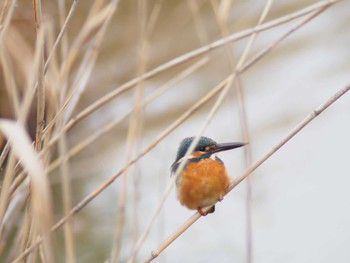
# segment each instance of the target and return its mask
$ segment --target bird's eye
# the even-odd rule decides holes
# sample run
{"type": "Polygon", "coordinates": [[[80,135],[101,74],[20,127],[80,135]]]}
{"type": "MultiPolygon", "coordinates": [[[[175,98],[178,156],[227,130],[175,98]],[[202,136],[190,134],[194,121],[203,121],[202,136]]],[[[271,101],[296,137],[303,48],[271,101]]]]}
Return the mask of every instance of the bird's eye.
{"type": "Polygon", "coordinates": [[[204,146],[200,146],[198,149],[199,151],[204,152],[206,151],[206,147],[204,146]]]}

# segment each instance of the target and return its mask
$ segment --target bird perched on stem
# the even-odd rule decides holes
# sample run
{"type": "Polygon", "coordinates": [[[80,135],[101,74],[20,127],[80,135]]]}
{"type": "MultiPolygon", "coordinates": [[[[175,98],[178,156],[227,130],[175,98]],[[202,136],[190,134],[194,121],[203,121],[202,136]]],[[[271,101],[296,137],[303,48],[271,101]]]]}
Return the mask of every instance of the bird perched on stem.
{"type": "Polygon", "coordinates": [[[184,158],[187,151],[195,137],[189,137],[182,140],[179,146],[175,162],[172,164],[171,168],[172,174],[175,174],[177,169],[182,161],[185,161],[185,166],[176,179],[177,196],[181,204],[190,209],[197,209],[198,213],[204,216],[215,211],[215,203],[221,200],[228,190],[230,179],[227,174],[224,164],[216,155],[218,152],[225,151],[244,146],[246,143],[237,142],[225,143],[217,143],[213,140],[207,137],[201,136],[193,151],[186,160],[184,158]],[[212,206],[207,213],[203,212],[202,208],[212,206]]]}

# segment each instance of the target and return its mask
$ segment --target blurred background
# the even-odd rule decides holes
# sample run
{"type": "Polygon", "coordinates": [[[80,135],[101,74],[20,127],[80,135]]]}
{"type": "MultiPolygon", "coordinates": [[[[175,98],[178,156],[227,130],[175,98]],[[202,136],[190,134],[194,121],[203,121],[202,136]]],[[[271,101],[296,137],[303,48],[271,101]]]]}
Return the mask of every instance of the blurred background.
{"type": "MultiPolygon", "coordinates": [[[[345,94],[256,170],[250,178],[251,202],[247,204],[247,180],[243,181],[216,206],[216,212],[200,219],[166,249],[153,262],[349,262],[350,223],[350,166],[348,161],[350,145],[350,95],[345,94]]],[[[42,1],[42,24],[48,24],[44,55],[46,60],[72,6],[74,12],[67,25],[67,29],[48,66],[45,78],[47,123],[56,122],[49,139],[60,133],[62,128],[54,117],[58,113],[66,124],[105,95],[115,91],[130,81],[173,59],[237,32],[252,28],[257,25],[266,4],[271,4],[264,22],[276,20],[324,1],[231,1],[227,0],[149,1],[42,1]]],[[[62,156],[70,156],[67,166],[73,206],[122,168],[178,118],[231,74],[248,42],[248,37],[227,44],[175,65],[134,85],[119,94],[65,132],[67,152],[60,151],[57,147],[50,150],[50,161],[45,163],[53,197],[54,223],[64,216],[61,171],[53,164],[62,156]],[[74,155],[68,152],[91,136],[101,131],[107,124],[112,128],[98,135],[74,155]]],[[[252,162],[258,159],[286,135],[313,110],[349,83],[350,56],[349,1],[340,1],[331,6],[289,36],[240,76],[241,87],[243,91],[252,162]]],[[[179,142],[185,137],[197,135],[201,129],[218,96],[208,101],[155,146],[73,217],[73,252],[76,262],[112,262],[113,254],[121,263],[129,260],[135,243],[144,231],[170,180],[170,166],[174,160],[179,142]]],[[[8,29],[1,40],[15,85],[18,99],[25,93],[35,54],[36,32],[34,11],[31,1],[18,1],[15,5],[8,29]]],[[[179,228],[194,212],[180,205],[173,188],[160,211],[137,255],[136,262],[143,262],[156,247],[179,228]]],[[[246,136],[242,133],[241,108],[236,85],[232,85],[203,134],[219,142],[243,141],[246,136]]],[[[288,31],[306,16],[302,16],[259,33],[249,52],[248,60],[288,31]]],[[[0,94],[0,118],[17,119],[7,80],[8,75],[2,59],[0,94]]],[[[21,225],[22,205],[6,238],[2,240],[1,262],[10,262],[20,254],[12,250],[21,225]]],[[[225,163],[231,179],[238,177],[246,169],[244,148],[218,154],[225,163]]],[[[56,262],[67,262],[67,242],[62,228],[54,233],[56,262]]],[[[36,109],[33,105],[27,120],[28,131],[34,138],[36,109]]],[[[4,26],[12,1],[2,1],[2,21],[4,26]]],[[[4,147],[5,141],[1,136],[0,143],[4,147]]]]}

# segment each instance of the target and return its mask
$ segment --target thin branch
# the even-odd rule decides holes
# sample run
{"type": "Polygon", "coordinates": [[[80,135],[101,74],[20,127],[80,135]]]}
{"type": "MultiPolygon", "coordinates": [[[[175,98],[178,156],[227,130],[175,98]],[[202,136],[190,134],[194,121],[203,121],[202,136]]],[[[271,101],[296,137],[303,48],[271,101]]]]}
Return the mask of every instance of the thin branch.
{"type": "MultiPolygon", "coordinates": [[[[38,152],[42,149],[42,140],[43,132],[45,124],[45,97],[44,74],[44,49],[37,47],[40,51],[39,58],[39,65],[37,71],[36,70],[37,76],[37,81],[38,85],[37,92],[37,111],[36,130],[36,134],[35,147],[38,152]]],[[[34,10],[36,26],[36,41],[37,45],[42,45],[44,42],[45,31],[41,21],[42,19],[41,4],[41,0],[33,0],[34,6],[34,10]],[[44,36],[40,36],[41,33],[44,36]]]]}
{"type": "Polygon", "coordinates": [[[199,40],[200,44],[204,45],[209,42],[208,39],[208,35],[206,31],[206,27],[205,26],[203,22],[202,24],[202,19],[199,12],[200,7],[197,0],[187,0],[187,2],[188,8],[192,15],[193,19],[193,21],[196,33],[199,40]]]}
{"type": "MultiPolygon", "coordinates": [[[[3,8],[2,10],[0,20],[1,18],[1,22],[4,20],[3,24],[0,25],[0,48],[2,49],[4,44],[3,41],[7,32],[8,29],[16,6],[16,0],[13,0],[10,6],[7,10],[7,14],[5,18],[5,20],[4,17],[4,13],[7,5],[7,1],[4,2],[3,8]]],[[[1,151],[0,160],[0,168],[1,168],[3,164],[10,149],[9,143],[7,142],[4,147],[2,153],[1,151]]]]}
{"type": "Polygon", "coordinates": [[[11,153],[9,155],[8,161],[3,180],[1,187],[0,196],[0,241],[4,240],[3,239],[2,232],[3,234],[3,229],[5,225],[4,220],[5,222],[5,214],[8,208],[10,196],[9,187],[9,185],[13,179],[15,174],[14,172],[15,160],[15,155],[11,153]]]}
{"type": "MultiPolygon", "coordinates": [[[[165,201],[168,196],[169,195],[175,180],[176,176],[172,176],[171,179],[165,188],[158,204],[156,208],[153,212],[144,230],[138,239],[133,248],[132,251],[130,258],[128,259],[128,263],[132,263],[135,262],[137,254],[142,245],[150,232],[153,225],[162,208],[165,201]]],[[[181,169],[180,167],[179,170],[181,169]]]]}
{"type": "Polygon", "coordinates": [[[11,4],[6,11],[7,11],[7,16],[6,14],[5,20],[4,17],[4,13],[7,5],[7,1],[5,1],[3,7],[0,19],[1,19],[1,23],[4,20],[4,24],[0,24],[0,47],[2,47],[4,39],[10,24],[15,8],[17,4],[16,0],[13,0],[11,4]]]}
{"type": "MultiPolygon", "coordinates": [[[[127,162],[130,162],[138,145],[139,140],[143,127],[143,106],[144,82],[140,82],[134,91],[134,104],[129,123],[126,146],[126,152],[127,162]]],[[[118,198],[118,204],[115,228],[115,232],[111,254],[111,263],[115,263],[119,262],[120,251],[122,246],[122,242],[123,230],[125,226],[125,215],[127,196],[127,190],[129,175],[129,169],[126,169],[122,175],[118,198]]],[[[137,71],[138,75],[144,74],[148,59],[149,43],[146,37],[146,7],[147,9],[146,3],[142,0],[138,0],[138,29],[139,39],[137,71]]],[[[135,212],[132,224],[132,231],[137,232],[138,224],[137,215],[135,212]]],[[[134,196],[137,195],[138,188],[134,186],[134,196]]],[[[137,200],[134,200],[133,206],[137,206],[137,200]]]]}
{"type": "Polygon", "coordinates": [[[79,0],[73,0],[73,1],[68,14],[64,22],[57,38],[53,46],[45,63],[44,68],[45,73],[47,69],[51,59],[56,50],[56,49],[62,38],[65,32],[66,32],[67,26],[75,11],[79,0]]]}
{"type": "MultiPolygon", "coordinates": [[[[71,180],[69,177],[69,164],[67,159],[61,163],[60,170],[62,189],[63,209],[65,215],[68,215],[72,207],[72,191],[71,180]]],[[[68,218],[67,222],[64,227],[65,248],[66,252],[65,262],[72,263],[76,262],[75,257],[75,245],[74,241],[73,222],[73,218],[68,218]]],[[[59,143],[59,151],[61,156],[65,156],[67,152],[67,140],[66,136],[61,136],[59,143]]],[[[63,120],[62,121],[63,124],[63,120]]]]}
{"type": "MultiPolygon", "coordinates": [[[[0,62],[2,73],[2,75],[4,79],[4,89],[8,91],[7,92],[12,110],[14,113],[15,118],[18,118],[20,109],[20,98],[18,88],[16,83],[14,74],[12,74],[12,72],[13,68],[11,67],[10,58],[8,57],[8,53],[6,49],[4,48],[0,48],[0,62]]],[[[2,161],[1,163],[0,161],[0,167],[1,165],[2,161]]]]}
{"type": "MultiPolygon", "coordinates": [[[[251,177],[248,177],[246,183],[246,200],[245,204],[246,212],[246,231],[247,263],[253,263],[253,235],[252,212],[252,186],[251,177]]],[[[237,74],[237,78],[235,79],[235,83],[239,106],[240,125],[243,138],[243,141],[250,142],[250,136],[248,123],[246,109],[244,94],[244,90],[241,84],[241,74],[237,74]]],[[[255,33],[250,37],[246,46],[236,66],[235,72],[239,73],[246,60],[248,55],[259,33],[255,33]]],[[[245,163],[245,168],[247,168],[251,165],[252,159],[252,150],[251,152],[252,144],[250,143],[244,147],[245,163]]],[[[273,0],[267,0],[258,22],[258,25],[261,25],[266,18],[272,6],[273,0]]]]}

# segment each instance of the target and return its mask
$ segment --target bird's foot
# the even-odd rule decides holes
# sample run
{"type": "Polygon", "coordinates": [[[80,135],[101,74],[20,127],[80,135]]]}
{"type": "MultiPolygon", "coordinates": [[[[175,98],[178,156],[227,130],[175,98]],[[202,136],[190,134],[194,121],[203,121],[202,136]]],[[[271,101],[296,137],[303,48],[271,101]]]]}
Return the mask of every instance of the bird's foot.
{"type": "Polygon", "coordinates": [[[201,216],[205,216],[209,213],[208,212],[204,212],[201,207],[198,207],[197,212],[198,210],[198,212],[201,216]]]}
{"type": "Polygon", "coordinates": [[[201,216],[205,216],[209,214],[210,213],[214,213],[215,211],[215,206],[213,206],[206,212],[205,213],[201,207],[200,206],[197,210],[198,212],[201,216]]]}

